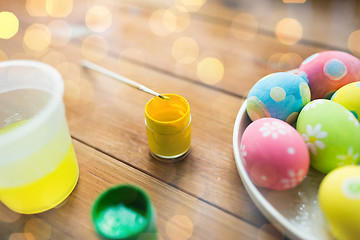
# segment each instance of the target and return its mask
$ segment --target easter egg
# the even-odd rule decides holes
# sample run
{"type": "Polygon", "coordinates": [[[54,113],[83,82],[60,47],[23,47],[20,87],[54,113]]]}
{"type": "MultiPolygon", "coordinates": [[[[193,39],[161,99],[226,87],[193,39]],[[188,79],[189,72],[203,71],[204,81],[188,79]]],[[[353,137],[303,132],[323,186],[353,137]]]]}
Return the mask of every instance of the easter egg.
{"type": "Polygon", "coordinates": [[[324,99],[318,99],[312,101],[305,106],[300,113],[297,121],[296,128],[303,138],[309,150],[310,154],[311,166],[317,170],[325,174],[338,167],[345,165],[359,164],[360,158],[360,125],[358,121],[351,112],[341,105],[332,101],[324,99]]]}
{"type": "Polygon", "coordinates": [[[286,190],[297,186],[305,177],[308,171],[309,165],[309,154],[306,145],[297,131],[290,125],[283,121],[273,118],[262,118],[251,123],[245,130],[242,136],[240,148],[240,155],[245,168],[249,174],[254,183],[258,186],[276,190],[286,190]]]}
{"type": "Polygon", "coordinates": [[[337,239],[360,239],[360,166],[346,166],[334,170],[327,175],[320,184],[318,197],[320,208],[328,221],[330,230],[337,239]]]}
{"type": "Polygon", "coordinates": [[[310,88],[312,99],[328,98],[329,99],[333,93],[341,87],[349,83],[356,81],[360,81],[360,60],[354,56],[348,53],[339,51],[324,51],[313,55],[304,60],[300,66],[297,74],[302,77],[307,81],[310,88]]]}
{"type": "Polygon", "coordinates": [[[360,115],[360,81],[356,82],[350,83],[342,87],[337,91],[335,93],[332,97],[331,100],[340,104],[353,113],[356,118],[359,119],[360,115]]]}
{"type": "Polygon", "coordinates": [[[295,122],[300,111],[310,100],[310,90],[306,82],[300,77],[292,73],[286,72],[278,72],[266,76],[259,80],[251,89],[247,98],[247,113],[252,121],[262,118],[267,117],[275,118],[291,123],[295,122]]]}

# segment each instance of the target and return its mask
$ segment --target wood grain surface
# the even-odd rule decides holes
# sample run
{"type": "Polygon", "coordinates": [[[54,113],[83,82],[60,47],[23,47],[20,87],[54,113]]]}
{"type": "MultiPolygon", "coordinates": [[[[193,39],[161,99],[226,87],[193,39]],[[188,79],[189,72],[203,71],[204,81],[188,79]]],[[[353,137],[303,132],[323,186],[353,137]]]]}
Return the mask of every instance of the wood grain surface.
{"type": "Polygon", "coordinates": [[[108,0],[85,0],[69,1],[72,5],[71,13],[63,18],[46,15],[46,0],[10,1],[0,0],[0,11],[12,11],[20,21],[18,33],[10,39],[0,39],[0,60],[23,59],[32,59],[50,64],[60,72],[64,80],[65,89],[64,98],[67,119],[80,169],[80,177],[77,187],[67,200],[57,208],[35,215],[21,215],[8,210],[5,205],[0,205],[0,239],[97,239],[89,215],[92,204],[98,194],[112,185],[125,182],[139,185],[149,193],[157,212],[157,223],[160,239],[285,239],[284,234],[273,226],[259,211],[249,197],[240,179],[233,156],[232,135],[236,115],[248,92],[255,82],[269,73],[294,69],[309,55],[323,50],[336,49],[348,51],[347,40],[350,34],[360,27],[358,18],[347,16],[342,27],[334,23],[331,28],[323,29],[321,24],[338,18],[339,13],[333,10],[334,6],[345,6],[342,12],[349,13],[360,8],[354,0],[345,4],[338,1],[309,1],[304,4],[286,4],[280,1],[223,1],[207,0],[201,8],[194,4],[202,1],[194,1],[189,6],[189,1],[131,0],[116,1],[108,0]],[[191,154],[183,161],[175,163],[162,163],[152,158],[149,153],[144,122],[144,107],[151,96],[81,66],[81,59],[87,59],[127,77],[161,93],[176,93],[186,98],[190,104],[192,120],[192,141],[191,154]],[[303,28],[302,37],[294,44],[284,44],[276,34],[276,26],[282,18],[297,18],[303,28]],[[90,9],[98,6],[105,7],[105,15],[95,19],[101,25],[111,13],[110,25],[103,31],[94,31],[91,21],[87,19],[90,9]],[[27,41],[30,29],[41,29],[36,37],[41,50],[33,50],[27,41]],[[249,21],[234,22],[236,17],[245,13],[249,21]],[[318,19],[315,25],[306,17],[310,8],[312,12],[311,20],[318,19]],[[256,27],[254,31],[254,23],[248,15],[256,19],[256,27]],[[44,14],[36,17],[35,10],[44,14]],[[242,40],[239,36],[249,37],[242,40]],[[328,36],[337,36],[329,40],[328,36]]]}

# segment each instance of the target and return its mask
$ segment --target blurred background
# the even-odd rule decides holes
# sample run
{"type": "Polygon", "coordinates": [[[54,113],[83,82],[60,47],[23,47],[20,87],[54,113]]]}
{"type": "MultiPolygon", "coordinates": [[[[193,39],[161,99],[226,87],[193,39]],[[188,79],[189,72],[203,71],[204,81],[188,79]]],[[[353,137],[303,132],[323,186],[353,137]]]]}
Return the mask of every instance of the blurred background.
{"type": "Polygon", "coordinates": [[[360,56],[360,6],[359,1],[353,0],[282,0],[174,0],[170,1],[158,0],[75,0],[18,0],[14,1],[0,0],[0,38],[6,41],[22,40],[24,49],[18,49],[17,53],[8,52],[0,46],[0,60],[23,58],[30,58],[34,56],[44,55],[44,61],[49,60],[45,56],[46,51],[51,47],[61,47],[74,40],[81,41],[82,54],[87,58],[94,60],[99,60],[107,55],[109,50],[110,42],[116,40],[122,55],[141,62],[151,58],[144,49],[144,43],[137,41],[130,43],[134,35],[145,36],[138,28],[131,29],[131,23],[124,23],[129,19],[122,16],[132,14],[134,21],[141,21],[154,34],[146,38],[147,42],[159,42],[158,38],[174,41],[171,51],[172,58],[180,64],[189,64],[196,61],[201,55],[201,40],[198,39],[202,31],[211,31],[196,23],[201,22],[210,22],[224,28],[229,28],[231,32],[226,33],[238,40],[238,44],[242,45],[247,41],[255,42],[259,36],[275,37],[282,44],[288,47],[288,51],[284,53],[278,52],[268,57],[269,67],[273,70],[292,67],[300,62],[304,56],[292,51],[299,44],[309,44],[328,49],[338,49],[350,52],[356,56],[360,56]],[[90,44],[99,48],[99,53],[90,55],[87,50],[90,44]],[[188,38],[170,39],[170,35],[179,35],[189,34],[188,38]],[[116,36],[111,33],[115,31],[119,32],[116,36]]]}
{"type": "MultiPolygon", "coordinates": [[[[308,56],[316,51],[332,49],[346,51],[360,57],[360,2],[355,0],[255,0],[174,0],[170,1],[156,0],[36,0],[20,0],[14,1],[0,0],[0,60],[24,58],[28,59],[35,58],[53,65],[67,78],[66,68],[72,68],[72,81],[76,75],[76,66],[71,64],[61,49],[69,43],[80,44],[81,53],[84,58],[97,62],[111,56],[125,59],[143,65],[166,71],[166,64],[169,60],[182,78],[195,78],[208,85],[219,85],[222,80],[228,77],[227,73],[252,68],[254,64],[259,64],[265,68],[248,76],[238,76],[257,78],[274,71],[283,71],[295,68],[308,56]],[[1,41],[22,41],[22,48],[12,49],[1,47],[1,41]],[[212,69],[212,73],[206,73],[205,69],[212,69]],[[228,42],[231,47],[226,47],[228,42]]],[[[121,71],[130,77],[136,77],[129,66],[122,62],[121,71]]],[[[223,90],[244,96],[246,91],[232,92],[232,85],[223,90]]]]}
{"type": "MultiPolygon", "coordinates": [[[[81,111],[78,107],[92,102],[97,83],[89,81],[80,68],[79,59],[84,58],[115,70],[119,73],[139,82],[145,78],[142,69],[152,69],[175,78],[195,82],[207,87],[238,97],[246,97],[248,91],[255,82],[269,73],[297,68],[305,58],[319,51],[332,50],[343,50],[360,58],[360,1],[352,0],[166,0],[0,0],[0,61],[15,59],[35,59],[52,65],[62,74],[65,84],[65,103],[68,110],[81,111]]],[[[210,184],[204,181],[204,192],[198,194],[205,199],[209,198],[213,204],[229,209],[234,207],[232,203],[218,199],[210,184]]],[[[2,214],[0,208],[0,222],[12,223],[19,219],[20,215],[2,214]]],[[[48,223],[29,221],[25,228],[45,229],[49,228],[48,223]]],[[[121,86],[116,89],[111,89],[114,93],[114,101],[117,105],[121,104],[117,96],[126,93],[129,89],[121,86]]],[[[221,111],[224,99],[215,98],[211,105],[222,114],[228,114],[221,111]]],[[[231,129],[236,115],[228,112],[233,117],[227,127],[231,129]]],[[[232,156],[231,138],[229,138],[229,156],[232,156]]],[[[83,120],[75,119],[71,122],[70,127],[83,120]]],[[[156,77],[161,74],[153,73],[156,77]]],[[[165,175],[169,175],[167,169],[165,175]]]]}

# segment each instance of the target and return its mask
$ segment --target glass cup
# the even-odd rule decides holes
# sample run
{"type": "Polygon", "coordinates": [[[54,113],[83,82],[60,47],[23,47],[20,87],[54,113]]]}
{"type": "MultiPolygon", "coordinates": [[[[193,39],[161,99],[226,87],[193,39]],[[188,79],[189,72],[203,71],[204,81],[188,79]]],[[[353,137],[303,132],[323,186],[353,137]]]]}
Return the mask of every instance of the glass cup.
{"type": "Polygon", "coordinates": [[[0,62],[0,200],[13,211],[24,214],[34,214],[48,210],[56,206],[68,197],[76,185],[79,174],[78,166],[66,120],[64,106],[62,98],[64,89],[62,77],[55,69],[50,66],[40,62],[25,60],[10,61],[0,62]]]}
{"type": "Polygon", "coordinates": [[[157,159],[163,161],[172,162],[180,160],[184,158],[189,154],[191,142],[191,123],[190,106],[186,99],[176,94],[163,94],[161,95],[169,97],[169,100],[165,100],[158,97],[154,97],[146,104],[145,111],[145,121],[148,143],[152,156],[157,159]]]}
{"type": "Polygon", "coordinates": [[[135,185],[125,184],[120,184],[110,188],[101,193],[94,203],[91,214],[94,226],[96,231],[103,239],[134,240],[142,239],[143,240],[157,240],[158,238],[156,224],[156,213],[149,196],[147,194],[143,189],[135,185]]]}

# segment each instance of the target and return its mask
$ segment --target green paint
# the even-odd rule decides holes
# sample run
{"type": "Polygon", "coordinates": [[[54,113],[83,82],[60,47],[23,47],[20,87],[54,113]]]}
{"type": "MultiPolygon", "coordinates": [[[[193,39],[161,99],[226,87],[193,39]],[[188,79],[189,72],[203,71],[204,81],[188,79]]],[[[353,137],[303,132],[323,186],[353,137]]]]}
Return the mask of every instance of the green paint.
{"type": "Polygon", "coordinates": [[[147,220],[140,212],[121,203],[120,204],[107,207],[105,210],[100,213],[98,219],[97,223],[100,230],[107,236],[113,238],[118,238],[122,239],[138,233],[144,231],[147,225],[147,220]]]}

